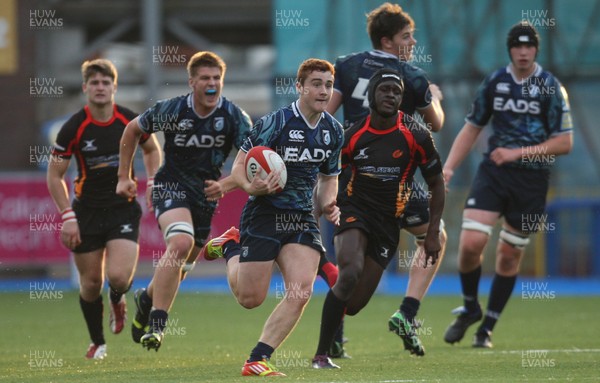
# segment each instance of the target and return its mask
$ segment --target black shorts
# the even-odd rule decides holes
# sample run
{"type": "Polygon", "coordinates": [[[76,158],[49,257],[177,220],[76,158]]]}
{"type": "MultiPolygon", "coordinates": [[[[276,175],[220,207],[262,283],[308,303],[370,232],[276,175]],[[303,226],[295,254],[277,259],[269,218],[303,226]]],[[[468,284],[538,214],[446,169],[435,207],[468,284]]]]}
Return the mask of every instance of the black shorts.
{"type": "Polygon", "coordinates": [[[240,239],[241,251],[240,262],[253,262],[270,261],[276,259],[283,245],[295,243],[305,245],[316,250],[320,253],[325,252],[316,220],[311,212],[295,210],[284,210],[277,208],[266,202],[254,199],[247,202],[242,212],[240,227],[240,239]]]}
{"type": "Polygon", "coordinates": [[[186,198],[182,199],[172,198],[163,199],[157,198],[153,195],[152,203],[154,208],[155,216],[157,220],[159,216],[167,211],[178,208],[185,208],[189,210],[192,218],[192,222],[194,233],[195,246],[199,247],[203,246],[211,230],[211,223],[215,208],[212,207],[202,206],[193,202],[186,198]]]}
{"type": "Polygon", "coordinates": [[[138,242],[140,220],[142,213],[139,203],[135,200],[133,203],[106,208],[93,208],[85,206],[77,200],[73,200],[72,208],[77,217],[82,243],[73,250],[76,253],[85,253],[104,248],[108,241],[116,239],[125,239],[138,242]]]}
{"type": "Polygon", "coordinates": [[[429,223],[429,193],[425,190],[417,183],[413,182],[411,189],[411,193],[410,198],[402,214],[398,220],[398,225],[402,228],[407,228],[420,226],[429,223]]]}
{"type": "Polygon", "coordinates": [[[544,219],[546,197],[549,185],[549,171],[545,169],[529,169],[498,166],[486,158],[479,166],[469,194],[465,204],[465,208],[478,209],[500,213],[509,225],[525,233],[535,233],[539,227],[538,223],[544,219]]]}
{"type": "Polygon", "coordinates": [[[340,225],[336,227],[334,235],[337,235],[346,230],[352,228],[358,228],[365,232],[368,238],[368,243],[366,251],[366,255],[374,259],[384,270],[395,255],[399,240],[399,235],[400,229],[397,224],[397,220],[394,216],[387,217],[357,206],[357,203],[349,199],[343,199],[337,203],[341,212],[340,225]]]}

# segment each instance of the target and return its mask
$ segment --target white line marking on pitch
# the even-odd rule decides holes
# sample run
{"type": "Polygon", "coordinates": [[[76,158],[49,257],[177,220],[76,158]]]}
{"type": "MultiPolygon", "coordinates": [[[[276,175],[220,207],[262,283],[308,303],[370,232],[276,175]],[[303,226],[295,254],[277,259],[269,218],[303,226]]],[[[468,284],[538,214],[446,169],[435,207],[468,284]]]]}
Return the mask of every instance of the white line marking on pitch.
{"type": "Polygon", "coordinates": [[[500,350],[496,351],[492,350],[486,351],[479,351],[478,354],[521,354],[524,352],[535,352],[558,353],[596,353],[600,352],[600,349],[582,349],[574,348],[572,349],[561,349],[557,350],[545,349],[538,350],[534,349],[528,350],[500,350]]]}

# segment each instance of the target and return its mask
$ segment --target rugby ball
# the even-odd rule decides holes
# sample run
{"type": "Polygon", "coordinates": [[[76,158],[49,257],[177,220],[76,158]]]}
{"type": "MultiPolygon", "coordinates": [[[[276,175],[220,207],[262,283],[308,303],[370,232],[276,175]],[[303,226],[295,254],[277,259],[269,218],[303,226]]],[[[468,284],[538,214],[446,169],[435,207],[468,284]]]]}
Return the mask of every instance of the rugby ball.
{"type": "Polygon", "coordinates": [[[264,146],[255,146],[246,153],[245,164],[247,179],[251,182],[257,174],[261,179],[265,179],[272,171],[280,171],[280,180],[277,192],[281,192],[285,186],[287,179],[287,170],[283,160],[275,151],[268,147],[264,146]]]}

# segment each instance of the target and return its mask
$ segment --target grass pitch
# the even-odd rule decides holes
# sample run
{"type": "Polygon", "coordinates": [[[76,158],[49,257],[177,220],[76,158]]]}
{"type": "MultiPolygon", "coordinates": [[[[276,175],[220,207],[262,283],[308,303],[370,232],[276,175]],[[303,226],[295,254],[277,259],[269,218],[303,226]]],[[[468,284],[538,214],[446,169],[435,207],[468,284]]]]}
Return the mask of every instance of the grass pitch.
{"type": "MultiPolygon", "coordinates": [[[[600,381],[600,297],[560,297],[533,300],[513,295],[493,335],[494,348],[490,350],[473,349],[470,345],[475,327],[471,328],[461,343],[451,346],[443,342],[444,331],[453,318],[449,311],[460,304],[459,297],[429,297],[422,303],[420,336],[427,350],[424,357],[412,357],[402,347],[401,340],[387,329],[387,319],[398,306],[400,298],[376,295],[365,310],[346,321],[346,333],[350,340],[346,347],[353,359],[337,360],[342,370],[312,370],[310,364],[317,343],[323,296],[317,296],[312,299],[295,331],[273,355],[272,363],[288,376],[289,381],[319,382],[485,382],[600,381]]],[[[89,361],[83,357],[89,342],[76,293],[72,292],[36,297],[25,292],[0,294],[1,317],[0,382],[124,382],[246,382],[257,378],[240,377],[241,367],[257,340],[265,320],[278,300],[273,296],[258,309],[246,310],[237,305],[232,296],[185,293],[178,296],[170,316],[168,333],[159,352],[147,351],[131,340],[129,325],[120,336],[111,334],[106,323],[105,332],[108,348],[108,358],[102,361],[89,361]]],[[[129,294],[129,318],[134,315],[134,305],[129,294]]],[[[105,322],[107,322],[107,302],[105,296],[105,322]]]]}

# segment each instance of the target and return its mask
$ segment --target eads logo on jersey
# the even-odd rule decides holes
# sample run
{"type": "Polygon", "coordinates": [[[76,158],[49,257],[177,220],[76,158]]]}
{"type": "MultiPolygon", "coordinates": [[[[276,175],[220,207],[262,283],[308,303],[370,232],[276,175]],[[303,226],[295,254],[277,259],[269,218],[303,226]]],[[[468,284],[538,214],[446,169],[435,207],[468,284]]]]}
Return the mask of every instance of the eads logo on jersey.
{"type": "Polygon", "coordinates": [[[357,218],[353,216],[349,216],[351,217],[346,218],[345,222],[350,223],[357,221],[357,218]]]}

